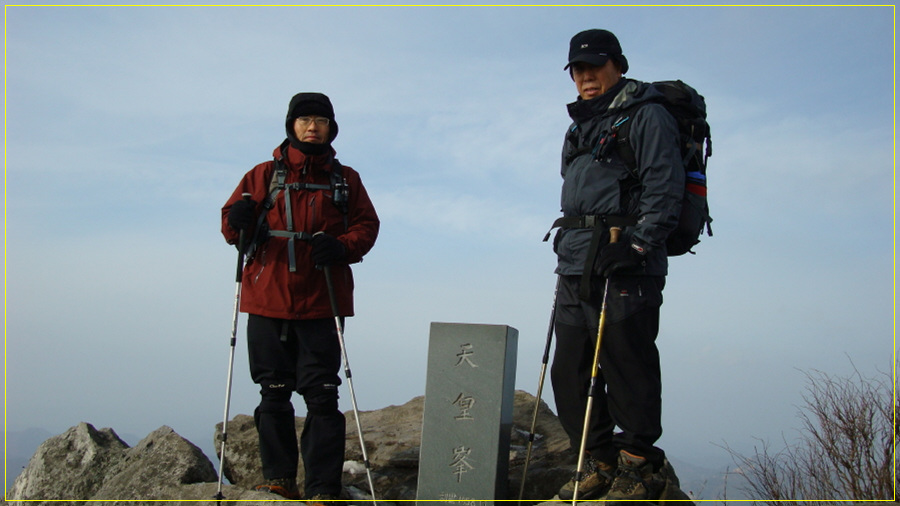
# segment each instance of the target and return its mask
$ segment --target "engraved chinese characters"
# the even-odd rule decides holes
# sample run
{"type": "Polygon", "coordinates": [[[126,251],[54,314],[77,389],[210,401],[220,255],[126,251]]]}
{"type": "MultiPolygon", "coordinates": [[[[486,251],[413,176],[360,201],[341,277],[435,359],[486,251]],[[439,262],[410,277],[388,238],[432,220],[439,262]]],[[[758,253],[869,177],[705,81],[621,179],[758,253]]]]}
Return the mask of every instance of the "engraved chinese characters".
{"type": "Polygon", "coordinates": [[[481,506],[506,497],[509,448],[516,361],[517,331],[509,326],[432,323],[429,343],[427,379],[417,498],[421,500],[442,500],[472,506],[481,506]]]}

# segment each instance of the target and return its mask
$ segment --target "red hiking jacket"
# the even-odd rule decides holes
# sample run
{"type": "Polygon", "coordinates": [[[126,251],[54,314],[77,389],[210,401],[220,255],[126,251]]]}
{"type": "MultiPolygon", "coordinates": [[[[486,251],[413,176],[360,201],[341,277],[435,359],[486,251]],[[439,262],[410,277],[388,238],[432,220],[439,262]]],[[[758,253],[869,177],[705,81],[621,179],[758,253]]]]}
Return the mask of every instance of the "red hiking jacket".
{"type": "MultiPolygon", "coordinates": [[[[288,238],[268,236],[245,266],[242,277],[241,311],[267,317],[285,319],[308,319],[333,318],[324,272],[316,269],[311,257],[311,248],[308,241],[296,240],[294,245],[296,272],[289,272],[288,238]]],[[[340,315],[353,316],[353,279],[350,264],[359,262],[375,243],[379,229],[380,221],[357,172],[350,167],[342,166],[342,173],[349,187],[347,225],[345,229],[345,216],[333,202],[331,190],[290,190],[293,230],[313,234],[322,231],[337,238],[346,248],[346,261],[330,266],[340,315]]],[[[275,166],[274,160],[257,165],[245,175],[222,209],[222,232],[228,244],[237,244],[239,233],[226,223],[231,205],[248,192],[257,204],[257,214],[262,213],[275,166]]],[[[331,184],[333,151],[322,155],[309,156],[288,145],[285,163],[287,170],[286,183],[331,184]]],[[[280,191],[265,218],[270,230],[286,230],[285,191],[280,191]]],[[[274,150],[275,158],[282,158],[281,147],[274,150]]]]}

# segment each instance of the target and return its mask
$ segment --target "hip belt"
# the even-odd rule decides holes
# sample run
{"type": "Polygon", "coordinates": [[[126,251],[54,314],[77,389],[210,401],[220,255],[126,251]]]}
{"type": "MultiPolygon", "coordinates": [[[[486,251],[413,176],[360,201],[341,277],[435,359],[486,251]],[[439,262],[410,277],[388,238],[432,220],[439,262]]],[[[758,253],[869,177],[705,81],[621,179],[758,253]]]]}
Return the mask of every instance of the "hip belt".
{"type": "Polygon", "coordinates": [[[614,227],[624,228],[628,226],[637,225],[638,217],[633,215],[625,216],[599,215],[585,215],[583,216],[566,216],[556,219],[544,238],[544,242],[548,241],[552,231],[557,228],[566,229],[593,229],[591,240],[582,273],[580,285],[579,295],[582,300],[589,300],[591,287],[590,279],[593,272],[593,265],[600,248],[600,242],[603,235],[609,228],[614,227]]]}

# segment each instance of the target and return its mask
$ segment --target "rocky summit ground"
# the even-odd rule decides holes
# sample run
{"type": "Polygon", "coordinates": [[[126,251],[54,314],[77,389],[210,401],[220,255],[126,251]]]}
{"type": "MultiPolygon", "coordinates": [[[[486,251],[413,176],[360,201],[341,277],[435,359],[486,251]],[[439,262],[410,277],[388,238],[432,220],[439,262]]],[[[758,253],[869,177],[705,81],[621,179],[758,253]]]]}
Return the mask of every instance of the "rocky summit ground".
{"type": "MultiPolygon", "coordinates": [[[[218,490],[218,474],[210,459],[195,445],[165,426],[155,430],[133,447],[129,447],[111,428],[97,429],[88,423],[81,423],[62,434],[49,438],[41,444],[7,495],[8,503],[18,505],[101,505],[124,501],[134,505],[156,505],[162,499],[173,505],[195,505],[205,500],[214,503],[218,490]]],[[[402,405],[359,414],[379,505],[387,506],[415,500],[417,483],[424,397],[417,397],[402,405]]],[[[571,478],[576,458],[556,417],[543,401],[539,406],[533,449],[524,493],[525,505],[549,503],[561,485],[571,478]]],[[[222,505],[254,503],[277,504],[272,495],[254,491],[253,487],[262,481],[255,428],[251,416],[238,415],[229,421],[224,475],[227,480],[222,487],[222,505]]],[[[509,494],[517,499],[536,398],[526,392],[516,391],[509,468],[509,494]]],[[[353,414],[348,412],[346,461],[344,470],[345,498],[350,503],[368,503],[371,499],[353,414]]],[[[663,496],[684,505],[689,500],[674,481],[663,496]]],[[[220,423],[214,430],[213,437],[218,449],[222,431],[220,423]]],[[[299,433],[305,420],[298,417],[295,422],[299,433]]],[[[298,470],[298,482],[302,484],[305,471],[298,470]]]]}

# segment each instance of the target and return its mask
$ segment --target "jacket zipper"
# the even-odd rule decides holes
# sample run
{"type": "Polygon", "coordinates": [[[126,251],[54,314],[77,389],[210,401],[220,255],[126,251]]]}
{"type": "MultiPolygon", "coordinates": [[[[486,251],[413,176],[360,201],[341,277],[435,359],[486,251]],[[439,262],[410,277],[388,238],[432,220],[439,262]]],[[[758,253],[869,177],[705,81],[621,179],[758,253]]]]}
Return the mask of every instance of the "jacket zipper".
{"type": "Polygon", "coordinates": [[[267,248],[263,247],[261,253],[259,261],[260,267],[253,279],[253,284],[256,284],[258,282],[259,278],[264,270],[266,265],[265,262],[266,249],[267,248]]]}

